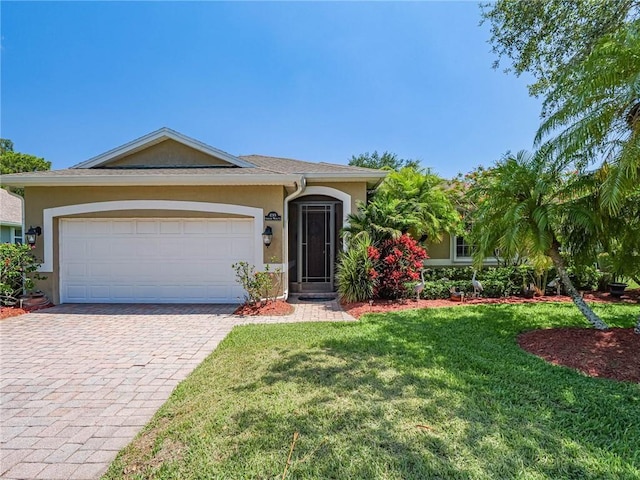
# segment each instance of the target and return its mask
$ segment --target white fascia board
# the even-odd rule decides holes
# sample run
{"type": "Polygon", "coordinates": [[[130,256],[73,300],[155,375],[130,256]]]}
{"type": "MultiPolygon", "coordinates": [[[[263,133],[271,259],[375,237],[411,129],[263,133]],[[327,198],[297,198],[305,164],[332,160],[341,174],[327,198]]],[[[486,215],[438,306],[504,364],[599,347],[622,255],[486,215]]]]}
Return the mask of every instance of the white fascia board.
{"type": "Polygon", "coordinates": [[[308,181],[318,182],[322,181],[339,182],[370,181],[377,181],[386,177],[388,172],[383,172],[371,174],[363,174],[359,172],[352,172],[344,173],[309,173],[303,174],[308,181]]]}
{"type": "Polygon", "coordinates": [[[226,161],[234,165],[241,167],[254,167],[254,165],[237,157],[215,148],[168,128],[164,127],[144,136],[108,151],[102,154],[80,163],[73,166],[70,168],[91,168],[96,167],[123,156],[131,154],[166,140],[171,139],[201,152],[226,161]]]}
{"type": "Polygon", "coordinates": [[[148,175],[144,174],[136,175],[103,175],[97,174],[92,176],[61,175],[45,177],[40,175],[29,176],[25,175],[15,179],[2,180],[2,185],[15,187],[44,186],[50,187],[57,186],[156,186],[161,185],[165,186],[182,185],[275,185],[294,186],[299,179],[300,175],[249,175],[245,174],[239,175],[195,175],[191,174],[179,175],[148,175]]]}
{"type": "Polygon", "coordinates": [[[0,226],[18,227],[22,227],[22,223],[20,222],[16,222],[0,220],[0,226]]]}

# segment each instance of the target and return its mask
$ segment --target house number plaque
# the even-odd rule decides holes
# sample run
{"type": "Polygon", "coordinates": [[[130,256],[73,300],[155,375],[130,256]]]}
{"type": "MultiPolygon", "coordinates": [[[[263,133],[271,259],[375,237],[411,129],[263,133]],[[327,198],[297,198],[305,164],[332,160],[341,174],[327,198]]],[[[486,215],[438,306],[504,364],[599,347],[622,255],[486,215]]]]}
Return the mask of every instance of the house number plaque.
{"type": "Polygon", "coordinates": [[[281,215],[274,211],[272,211],[265,215],[265,220],[268,221],[281,221],[282,219],[281,215]]]}

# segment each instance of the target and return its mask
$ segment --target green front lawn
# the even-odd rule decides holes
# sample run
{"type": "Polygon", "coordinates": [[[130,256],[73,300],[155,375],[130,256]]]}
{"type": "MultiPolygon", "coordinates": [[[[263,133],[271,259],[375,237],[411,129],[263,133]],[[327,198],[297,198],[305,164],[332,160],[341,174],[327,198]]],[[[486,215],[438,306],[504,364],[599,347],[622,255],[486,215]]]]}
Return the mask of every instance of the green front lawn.
{"type": "MultiPolygon", "coordinates": [[[[219,348],[176,390],[139,437],[116,458],[105,478],[282,479],[295,431],[299,434],[285,478],[308,479],[487,479],[640,478],[640,385],[590,378],[567,368],[553,366],[519,349],[515,337],[521,331],[554,326],[585,325],[574,306],[567,304],[522,304],[415,310],[366,317],[357,323],[326,323],[248,326],[235,329],[219,348]]],[[[633,326],[638,306],[602,305],[595,309],[611,326],[633,326]]]]}

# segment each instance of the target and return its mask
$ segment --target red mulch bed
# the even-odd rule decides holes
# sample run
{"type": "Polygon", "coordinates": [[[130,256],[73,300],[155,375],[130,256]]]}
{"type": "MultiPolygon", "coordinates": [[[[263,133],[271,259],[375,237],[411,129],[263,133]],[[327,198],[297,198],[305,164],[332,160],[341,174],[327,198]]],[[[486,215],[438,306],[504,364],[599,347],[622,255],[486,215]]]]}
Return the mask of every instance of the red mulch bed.
{"type": "MultiPolygon", "coordinates": [[[[591,376],[640,383],[640,336],[635,334],[632,328],[627,329],[613,328],[607,331],[601,331],[589,328],[563,328],[532,331],[519,336],[518,340],[520,347],[552,363],[577,369],[591,376]]],[[[482,304],[511,304],[541,302],[571,302],[568,296],[545,296],[528,299],[517,297],[467,299],[464,303],[456,302],[447,299],[439,300],[410,300],[361,302],[341,305],[346,312],[357,318],[366,313],[382,313],[413,308],[432,308],[482,304]]],[[[626,291],[624,296],[617,298],[602,292],[586,292],[583,298],[590,302],[629,303],[640,303],[640,289],[626,291]]]]}
{"type": "Polygon", "coordinates": [[[292,314],[294,311],[294,307],[290,304],[281,300],[277,300],[272,302],[263,302],[253,305],[244,304],[237,308],[233,313],[237,315],[254,316],[262,315],[260,316],[282,316],[292,314]]]}
{"type": "MultiPolygon", "coordinates": [[[[571,302],[570,297],[566,296],[547,295],[530,299],[515,296],[498,298],[467,298],[463,303],[447,299],[427,300],[421,299],[417,301],[409,299],[393,300],[376,300],[371,303],[367,302],[343,303],[342,307],[344,311],[357,318],[367,313],[382,313],[400,310],[418,308],[430,308],[460,306],[483,304],[514,304],[538,302],[571,302]]],[[[590,302],[631,303],[640,303],[640,289],[627,290],[621,298],[612,297],[608,292],[588,292],[584,293],[584,299],[590,302]]]]}
{"type": "Polygon", "coordinates": [[[582,328],[559,328],[532,331],[521,334],[518,338],[518,343],[523,349],[540,357],[556,365],[562,365],[579,370],[590,376],[610,378],[616,380],[640,383],[640,335],[635,334],[632,329],[613,328],[606,331],[582,328]]]}
{"type": "Polygon", "coordinates": [[[0,320],[25,314],[34,311],[55,306],[52,304],[48,304],[44,305],[41,305],[30,308],[8,307],[0,307],[0,320]]]}
{"type": "Polygon", "coordinates": [[[3,319],[12,317],[17,316],[28,313],[28,311],[27,310],[16,307],[0,307],[0,320],[3,319]]]}

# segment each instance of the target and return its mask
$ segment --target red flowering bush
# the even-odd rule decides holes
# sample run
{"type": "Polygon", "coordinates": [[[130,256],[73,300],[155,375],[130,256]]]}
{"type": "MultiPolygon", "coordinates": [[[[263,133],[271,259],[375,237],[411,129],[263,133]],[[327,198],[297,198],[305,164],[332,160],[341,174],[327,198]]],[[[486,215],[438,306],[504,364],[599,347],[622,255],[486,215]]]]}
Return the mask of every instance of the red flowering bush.
{"type": "Polygon", "coordinates": [[[412,238],[405,234],[396,239],[385,240],[380,247],[369,246],[367,253],[369,258],[375,266],[369,273],[370,277],[376,280],[376,285],[374,291],[374,296],[380,298],[396,299],[409,296],[408,285],[420,279],[420,271],[423,267],[423,260],[428,258],[426,251],[412,238]]]}

